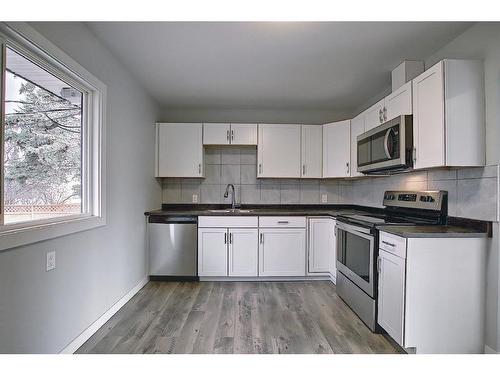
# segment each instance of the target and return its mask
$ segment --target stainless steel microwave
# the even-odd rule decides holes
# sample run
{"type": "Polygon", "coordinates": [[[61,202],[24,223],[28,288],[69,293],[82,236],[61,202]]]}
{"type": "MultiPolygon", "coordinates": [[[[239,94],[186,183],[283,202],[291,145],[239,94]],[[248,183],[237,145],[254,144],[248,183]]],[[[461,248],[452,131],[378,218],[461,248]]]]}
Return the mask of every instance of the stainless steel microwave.
{"type": "Polygon", "coordinates": [[[388,170],[399,170],[413,167],[412,150],[413,152],[413,124],[411,115],[402,115],[370,130],[362,134],[357,137],[357,159],[358,163],[357,168],[358,172],[369,174],[380,172],[382,173],[388,170]]]}

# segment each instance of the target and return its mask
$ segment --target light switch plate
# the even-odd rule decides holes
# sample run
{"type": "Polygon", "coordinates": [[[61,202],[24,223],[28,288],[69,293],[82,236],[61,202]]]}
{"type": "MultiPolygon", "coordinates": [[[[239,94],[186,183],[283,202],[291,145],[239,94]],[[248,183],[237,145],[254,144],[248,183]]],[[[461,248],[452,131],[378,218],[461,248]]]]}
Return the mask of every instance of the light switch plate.
{"type": "Polygon", "coordinates": [[[55,269],[56,265],[56,253],[55,251],[51,251],[46,253],[46,271],[49,271],[55,269]]]}
{"type": "Polygon", "coordinates": [[[192,197],[192,202],[194,203],[198,203],[198,196],[197,194],[193,194],[192,197]]]}
{"type": "Polygon", "coordinates": [[[328,199],[327,194],[321,194],[321,203],[327,203],[328,201],[328,199]]]}

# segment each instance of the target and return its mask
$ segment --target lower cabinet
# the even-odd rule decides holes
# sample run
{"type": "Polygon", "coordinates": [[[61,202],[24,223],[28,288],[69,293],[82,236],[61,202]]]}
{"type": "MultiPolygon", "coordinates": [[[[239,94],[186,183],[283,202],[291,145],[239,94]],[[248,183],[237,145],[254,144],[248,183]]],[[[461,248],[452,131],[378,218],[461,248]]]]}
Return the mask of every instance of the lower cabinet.
{"type": "Polygon", "coordinates": [[[199,228],[198,232],[198,276],[258,276],[258,230],[255,228],[199,228]]]}
{"type": "Polygon", "coordinates": [[[331,273],[335,274],[335,235],[334,231],[335,225],[335,220],[331,218],[326,217],[322,218],[308,218],[308,273],[331,273]]]}
{"type": "Polygon", "coordinates": [[[305,276],[306,272],[306,257],[305,234],[305,228],[261,228],[259,231],[259,276],[305,276]]]}
{"type": "Polygon", "coordinates": [[[381,249],[379,252],[379,259],[378,263],[379,275],[378,312],[378,323],[399,345],[403,346],[404,313],[405,291],[405,278],[406,260],[381,249]]]}

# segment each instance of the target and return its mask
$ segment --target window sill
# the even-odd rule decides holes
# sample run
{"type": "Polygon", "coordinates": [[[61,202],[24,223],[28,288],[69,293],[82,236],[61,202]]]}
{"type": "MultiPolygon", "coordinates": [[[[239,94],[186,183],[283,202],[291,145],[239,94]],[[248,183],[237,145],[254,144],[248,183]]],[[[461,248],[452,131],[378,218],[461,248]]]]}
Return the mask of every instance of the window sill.
{"type": "Polygon", "coordinates": [[[105,225],[106,221],[104,217],[90,216],[82,216],[84,215],[47,223],[28,223],[24,226],[10,229],[8,226],[0,227],[0,251],[11,249],[16,247],[23,246],[67,235],[100,227],[105,225]]]}

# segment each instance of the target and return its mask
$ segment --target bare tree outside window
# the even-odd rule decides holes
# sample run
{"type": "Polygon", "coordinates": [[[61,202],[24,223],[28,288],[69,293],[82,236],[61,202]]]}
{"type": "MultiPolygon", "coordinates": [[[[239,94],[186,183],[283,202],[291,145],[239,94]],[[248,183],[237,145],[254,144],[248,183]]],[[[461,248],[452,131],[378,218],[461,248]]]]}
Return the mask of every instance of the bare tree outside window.
{"type": "Polygon", "coordinates": [[[82,127],[82,93],[11,49],[7,48],[6,64],[6,87],[4,139],[4,224],[82,213],[81,173],[82,127]]]}

